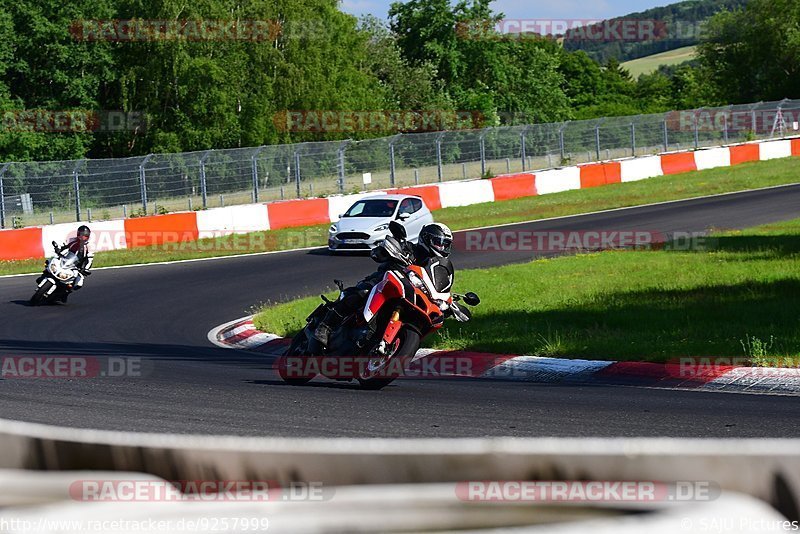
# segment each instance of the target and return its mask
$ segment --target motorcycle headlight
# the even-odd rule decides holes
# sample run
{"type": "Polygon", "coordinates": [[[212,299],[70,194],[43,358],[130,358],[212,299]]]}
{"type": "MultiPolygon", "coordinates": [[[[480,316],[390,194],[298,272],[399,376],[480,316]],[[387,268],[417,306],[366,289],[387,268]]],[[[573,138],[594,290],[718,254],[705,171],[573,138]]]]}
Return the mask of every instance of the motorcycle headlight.
{"type": "Polygon", "coordinates": [[[425,288],[425,285],[423,281],[419,276],[412,272],[408,272],[408,277],[412,284],[413,285],[418,288],[423,289],[425,288]]]}
{"type": "Polygon", "coordinates": [[[387,224],[383,224],[374,229],[375,232],[379,232],[388,230],[389,226],[388,222],[387,224]]]}

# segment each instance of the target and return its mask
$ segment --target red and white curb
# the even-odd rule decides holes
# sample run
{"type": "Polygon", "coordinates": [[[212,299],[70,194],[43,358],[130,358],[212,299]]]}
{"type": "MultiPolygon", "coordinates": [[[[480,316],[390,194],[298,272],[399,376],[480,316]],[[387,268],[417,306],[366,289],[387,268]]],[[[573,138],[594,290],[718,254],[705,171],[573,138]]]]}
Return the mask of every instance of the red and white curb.
{"type": "MultiPolygon", "coordinates": [[[[629,362],[565,359],[533,356],[503,355],[465,351],[445,351],[429,349],[419,349],[408,371],[408,376],[421,378],[450,377],[482,378],[535,383],[547,383],[619,385],[665,389],[689,389],[693,390],[800,396],[800,368],[775,368],[716,365],[713,358],[691,359],[674,363],[629,362]]],[[[281,355],[289,343],[289,339],[259,331],[252,322],[252,315],[219,326],[208,332],[209,341],[222,348],[256,351],[275,356],[281,355]]]]}

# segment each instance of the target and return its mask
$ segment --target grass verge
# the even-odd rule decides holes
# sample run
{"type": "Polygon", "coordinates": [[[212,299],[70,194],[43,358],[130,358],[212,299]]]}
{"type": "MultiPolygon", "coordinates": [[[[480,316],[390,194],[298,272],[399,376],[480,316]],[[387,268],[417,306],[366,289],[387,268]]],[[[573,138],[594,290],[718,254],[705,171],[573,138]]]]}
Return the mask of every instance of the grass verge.
{"type": "MultiPolygon", "coordinates": [[[[496,224],[519,222],[673,200],[786,184],[795,183],[800,172],[800,157],[749,163],[732,167],[653,178],[636,182],[615,184],[600,187],[456,208],[447,208],[435,212],[435,218],[456,230],[496,224]]],[[[328,224],[264,232],[125,250],[97,253],[95,266],[99,267],[214,257],[326,245],[328,224]]],[[[0,275],[38,272],[42,267],[42,260],[0,262],[0,275]]]]}
{"type": "MultiPolygon", "coordinates": [[[[456,291],[475,290],[484,301],[475,311],[473,321],[464,325],[450,320],[440,334],[426,339],[427,346],[443,349],[459,349],[568,358],[663,361],[686,356],[747,358],[753,365],[783,365],[800,360],[800,219],[738,232],[719,233],[708,239],[704,251],[644,250],[611,251],[538,260],[529,263],[489,269],[462,271],[456,273],[456,291]]],[[[320,302],[317,296],[264,308],[255,319],[258,328],[285,336],[301,329],[305,317],[320,302]]]]}

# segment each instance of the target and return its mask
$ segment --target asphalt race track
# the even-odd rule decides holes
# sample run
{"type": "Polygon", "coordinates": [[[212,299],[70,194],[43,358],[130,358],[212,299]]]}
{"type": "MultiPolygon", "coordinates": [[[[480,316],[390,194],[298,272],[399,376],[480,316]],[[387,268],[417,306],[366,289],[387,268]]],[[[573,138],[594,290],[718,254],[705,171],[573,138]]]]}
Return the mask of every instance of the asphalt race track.
{"type": "MultiPolygon", "coordinates": [[[[251,305],[317,293],[338,277],[352,283],[375,266],[367,256],[331,257],[320,251],[298,251],[277,254],[94,271],[84,290],[72,296],[67,306],[29,307],[26,302],[33,292],[35,275],[0,279],[0,357],[32,355],[44,356],[77,355],[100,358],[142,357],[142,376],[83,379],[9,379],[0,381],[0,417],[76,427],[159,432],[292,436],[411,437],[524,436],[626,436],[799,437],[797,398],[620,387],[552,386],[469,379],[404,379],[379,392],[362,391],[352,386],[319,380],[306,387],[285,386],[271,370],[271,360],[257,354],[216,348],[205,338],[212,327],[248,314],[251,305]]],[[[603,230],[700,231],[710,228],[739,228],[800,217],[800,185],[510,226],[505,230],[603,230]]],[[[499,265],[531,258],[531,252],[455,252],[454,263],[460,269],[499,265]]]]}

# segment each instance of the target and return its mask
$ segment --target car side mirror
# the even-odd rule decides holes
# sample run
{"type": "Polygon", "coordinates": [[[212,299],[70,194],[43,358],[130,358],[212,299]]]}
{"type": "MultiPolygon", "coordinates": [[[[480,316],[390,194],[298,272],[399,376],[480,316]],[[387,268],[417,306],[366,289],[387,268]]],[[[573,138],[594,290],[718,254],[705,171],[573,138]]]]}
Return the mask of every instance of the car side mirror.
{"type": "Polygon", "coordinates": [[[404,221],[410,218],[411,216],[411,214],[407,213],[400,213],[397,218],[400,220],[404,221]]]}
{"type": "Polygon", "coordinates": [[[401,241],[406,239],[407,233],[405,227],[401,224],[395,221],[391,221],[389,224],[389,230],[392,236],[401,241]]]}
{"type": "Polygon", "coordinates": [[[480,299],[476,293],[472,292],[469,292],[465,294],[463,299],[465,303],[471,306],[476,306],[481,303],[480,299]]]}

